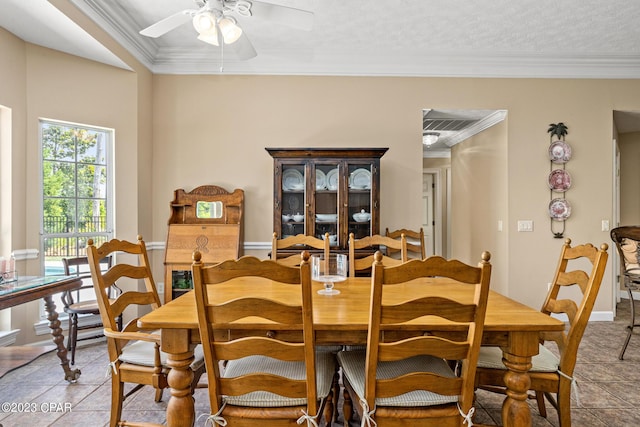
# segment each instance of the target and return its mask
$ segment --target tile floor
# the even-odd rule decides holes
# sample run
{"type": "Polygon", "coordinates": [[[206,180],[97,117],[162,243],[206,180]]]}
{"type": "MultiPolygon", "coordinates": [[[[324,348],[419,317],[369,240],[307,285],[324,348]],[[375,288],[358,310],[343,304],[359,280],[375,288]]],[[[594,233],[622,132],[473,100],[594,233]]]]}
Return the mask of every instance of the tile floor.
{"type": "MultiPolygon", "coordinates": [[[[24,403],[36,408],[36,412],[8,413],[0,409],[0,427],[27,426],[77,426],[88,427],[108,425],[110,402],[110,381],[105,375],[107,368],[106,346],[102,343],[81,347],[76,354],[76,365],[83,371],[78,383],[69,384],[63,380],[63,374],[54,351],[46,354],[29,364],[10,372],[0,379],[0,401],[19,404],[24,403]]],[[[620,427],[640,425],[640,412],[637,406],[640,402],[640,359],[640,334],[634,334],[623,361],[618,360],[617,356],[625,334],[625,327],[629,313],[628,302],[624,300],[619,306],[618,316],[614,322],[594,322],[589,325],[580,348],[575,376],[578,380],[578,400],[572,400],[573,425],[579,427],[620,427]]],[[[153,392],[149,387],[142,389],[125,401],[124,410],[125,419],[163,423],[169,393],[165,390],[163,402],[154,403],[153,392]]],[[[500,421],[500,409],[503,396],[481,391],[477,392],[476,423],[494,424],[500,421]]],[[[534,427],[558,426],[557,414],[551,406],[547,404],[548,420],[539,416],[534,401],[530,401],[534,427]]],[[[198,389],[196,393],[196,406],[197,416],[209,413],[206,389],[198,389]]],[[[336,425],[342,425],[343,420],[341,414],[336,425]]],[[[204,426],[203,417],[195,425],[204,426]]]]}

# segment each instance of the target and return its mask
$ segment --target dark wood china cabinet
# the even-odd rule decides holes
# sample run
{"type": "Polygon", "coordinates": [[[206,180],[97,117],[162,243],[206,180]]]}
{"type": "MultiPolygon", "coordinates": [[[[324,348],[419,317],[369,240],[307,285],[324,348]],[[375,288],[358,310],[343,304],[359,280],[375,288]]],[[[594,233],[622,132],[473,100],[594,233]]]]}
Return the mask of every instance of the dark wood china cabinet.
{"type": "Polygon", "coordinates": [[[265,148],[274,159],[274,214],[273,227],[279,238],[300,234],[312,235],[321,238],[328,232],[331,240],[331,249],[339,252],[348,250],[348,234],[354,232],[356,239],[380,233],[380,160],[389,148],[265,148]]]}

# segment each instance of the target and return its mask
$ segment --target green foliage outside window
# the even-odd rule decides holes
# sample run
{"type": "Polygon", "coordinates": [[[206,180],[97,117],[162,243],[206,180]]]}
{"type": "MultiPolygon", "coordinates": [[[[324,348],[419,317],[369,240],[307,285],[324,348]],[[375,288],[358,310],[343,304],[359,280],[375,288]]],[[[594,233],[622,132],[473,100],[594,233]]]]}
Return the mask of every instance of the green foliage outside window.
{"type": "Polygon", "coordinates": [[[75,239],[81,234],[103,233],[107,231],[106,217],[107,213],[107,192],[106,147],[107,131],[51,122],[42,122],[41,128],[42,134],[43,232],[47,235],[67,235],[64,245],[59,238],[45,238],[45,252],[49,255],[75,255],[77,248],[87,238],[75,239]],[[64,249],[49,251],[55,246],[63,245],[64,249]]]}

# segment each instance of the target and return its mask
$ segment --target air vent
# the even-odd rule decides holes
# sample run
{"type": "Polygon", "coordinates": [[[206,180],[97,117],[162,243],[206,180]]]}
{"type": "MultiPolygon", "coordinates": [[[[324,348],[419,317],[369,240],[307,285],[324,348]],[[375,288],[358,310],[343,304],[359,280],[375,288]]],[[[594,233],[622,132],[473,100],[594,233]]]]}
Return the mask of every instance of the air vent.
{"type": "Polygon", "coordinates": [[[448,157],[451,147],[463,141],[504,120],[506,116],[506,110],[441,110],[425,109],[423,112],[423,149],[424,157],[448,157]],[[428,133],[438,133],[439,137],[437,142],[430,145],[424,144],[424,135],[428,133]]]}
{"type": "Polygon", "coordinates": [[[477,122],[479,120],[461,119],[435,118],[423,118],[423,131],[451,132],[460,131],[467,128],[477,122]]]}

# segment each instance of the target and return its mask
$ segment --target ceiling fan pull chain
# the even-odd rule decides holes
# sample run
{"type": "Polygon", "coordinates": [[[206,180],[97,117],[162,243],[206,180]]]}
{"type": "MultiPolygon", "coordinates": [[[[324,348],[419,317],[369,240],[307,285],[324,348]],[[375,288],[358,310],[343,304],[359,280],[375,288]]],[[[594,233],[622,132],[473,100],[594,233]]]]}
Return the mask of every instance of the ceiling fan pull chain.
{"type": "Polygon", "coordinates": [[[220,69],[220,73],[223,73],[224,71],[224,44],[225,46],[224,40],[221,44],[220,42],[221,52],[221,60],[220,69]]]}

